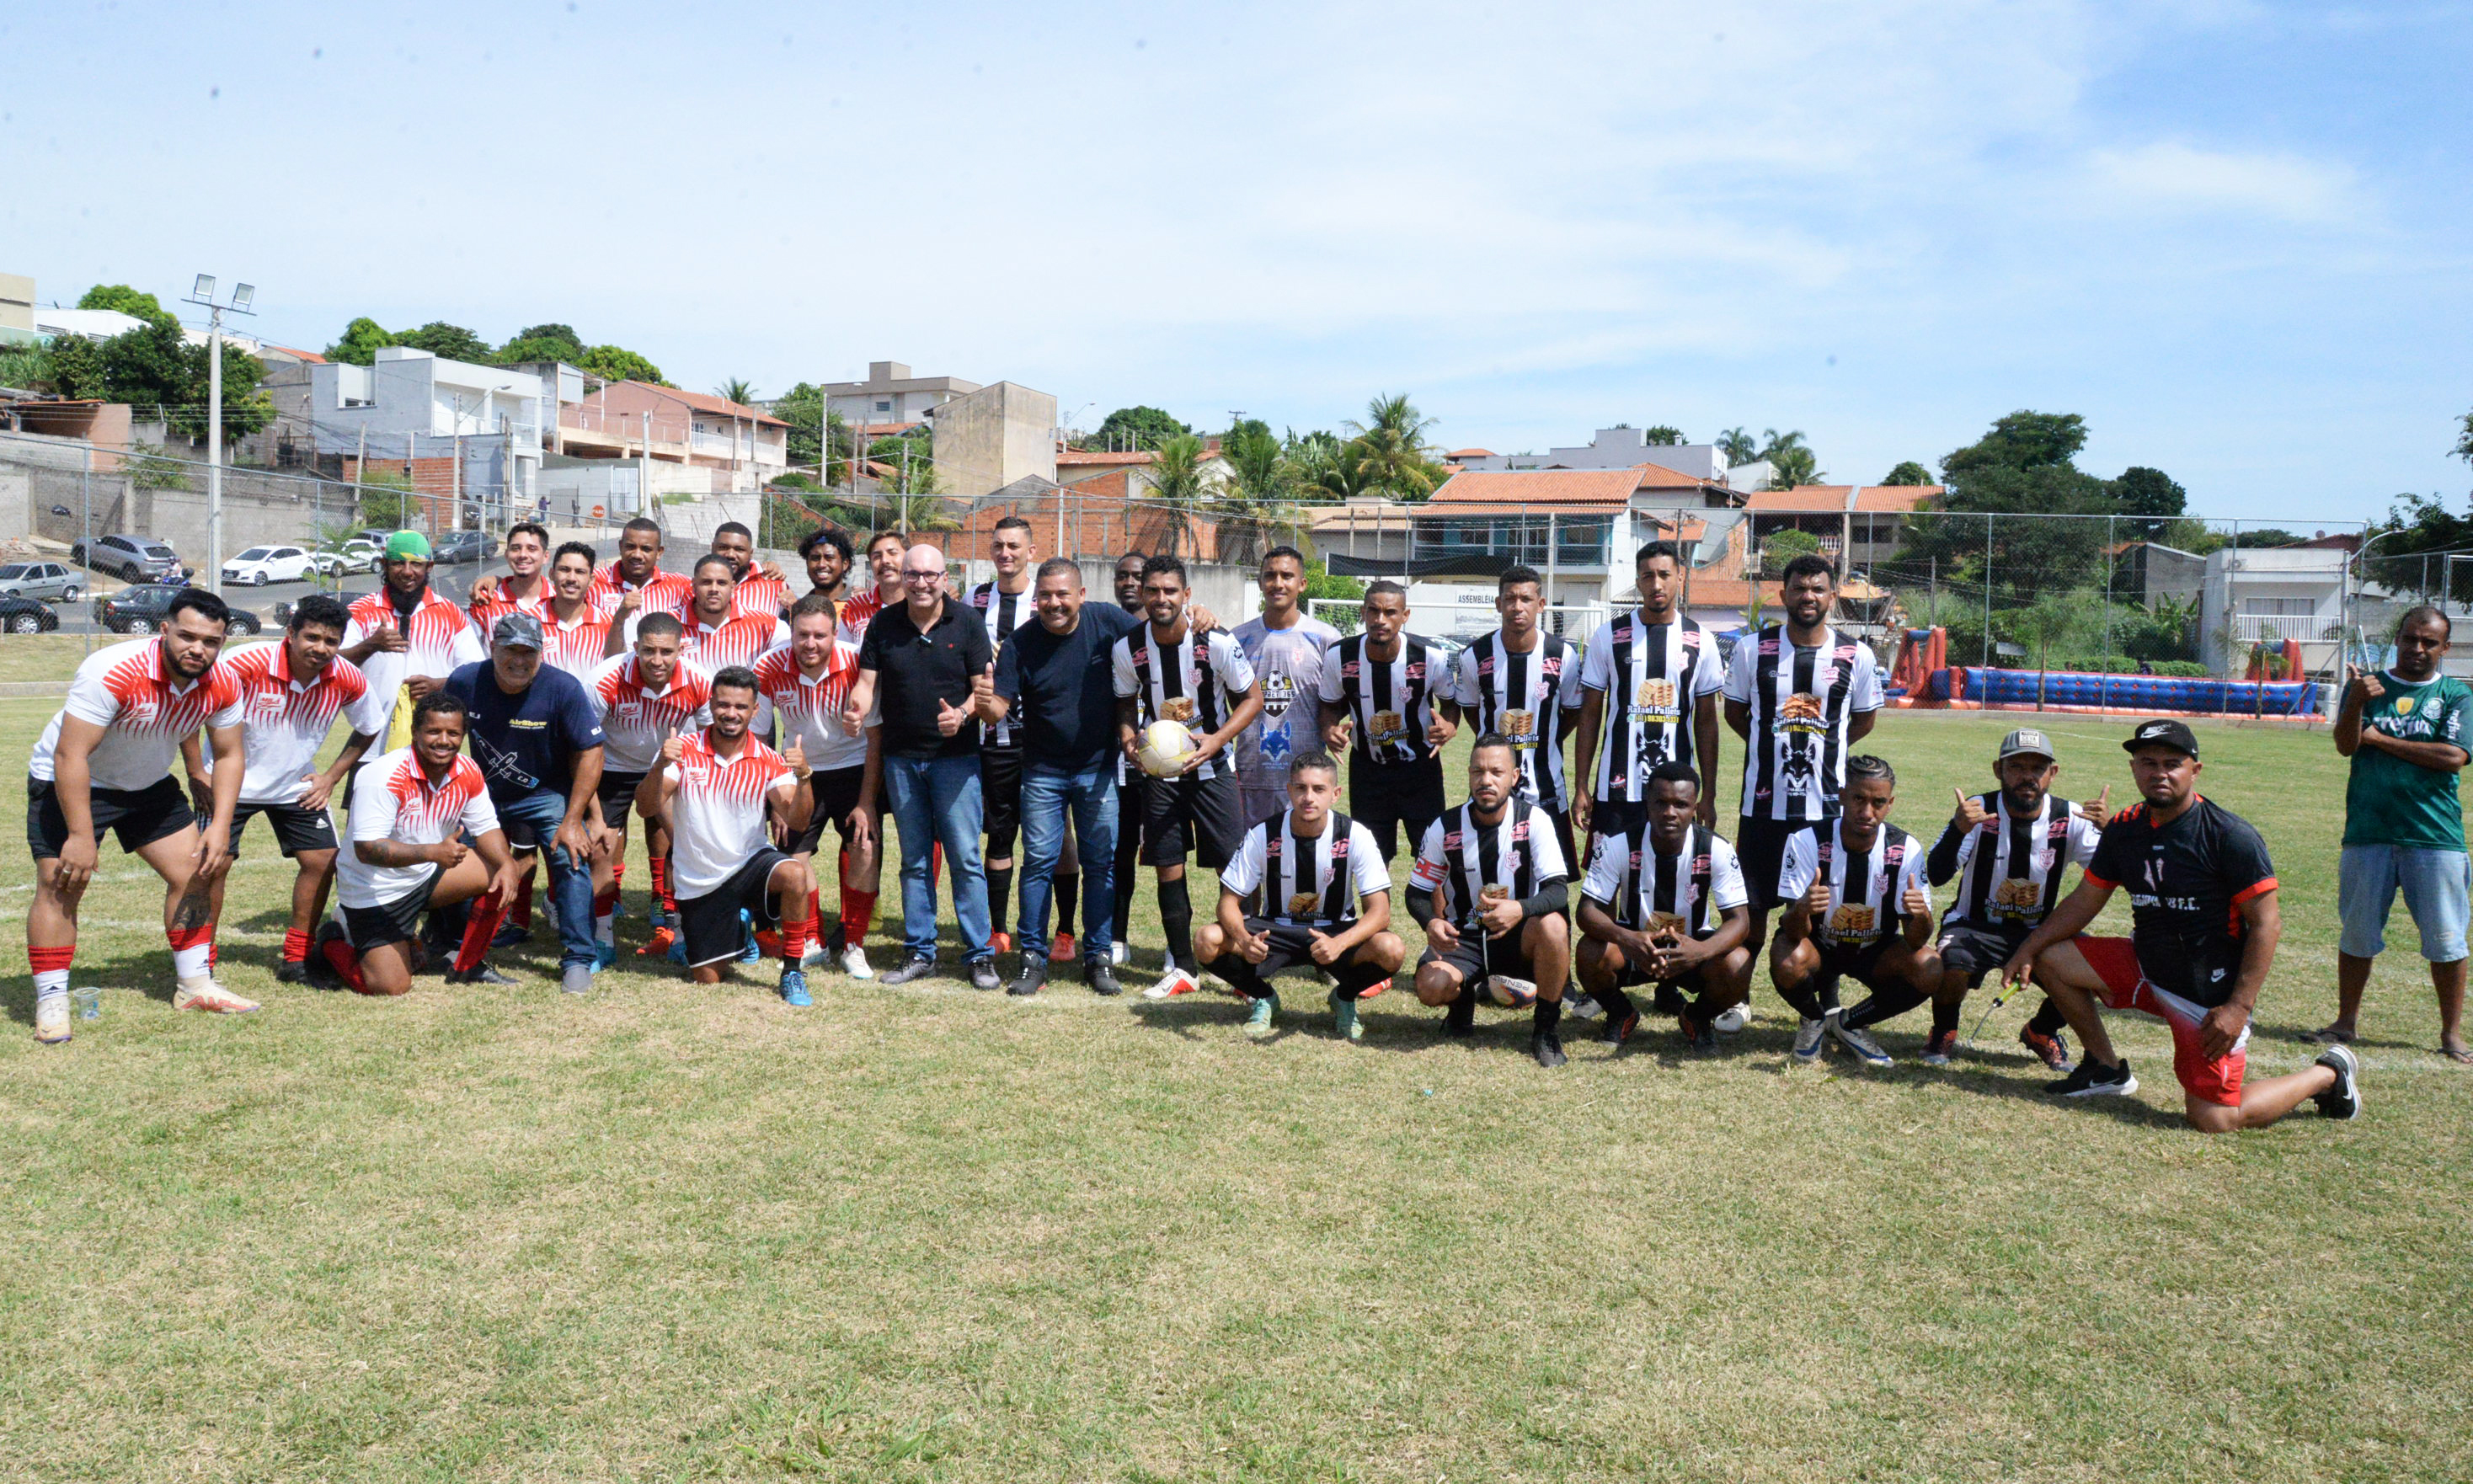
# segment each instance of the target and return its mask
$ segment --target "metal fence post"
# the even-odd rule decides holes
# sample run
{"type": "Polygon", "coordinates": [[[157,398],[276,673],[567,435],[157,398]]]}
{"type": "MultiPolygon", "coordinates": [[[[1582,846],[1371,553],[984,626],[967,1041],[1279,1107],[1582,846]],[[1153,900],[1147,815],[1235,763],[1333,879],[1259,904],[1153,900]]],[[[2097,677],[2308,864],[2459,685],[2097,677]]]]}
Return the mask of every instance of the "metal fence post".
{"type": "Polygon", "coordinates": [[[1988,671],[1992,666],[1992,578],[1993,557],[1993,515],[1986,512],[1985,558],[1983,579],[1984,622],[1982,647],[1982,665],[1988,671]]]}

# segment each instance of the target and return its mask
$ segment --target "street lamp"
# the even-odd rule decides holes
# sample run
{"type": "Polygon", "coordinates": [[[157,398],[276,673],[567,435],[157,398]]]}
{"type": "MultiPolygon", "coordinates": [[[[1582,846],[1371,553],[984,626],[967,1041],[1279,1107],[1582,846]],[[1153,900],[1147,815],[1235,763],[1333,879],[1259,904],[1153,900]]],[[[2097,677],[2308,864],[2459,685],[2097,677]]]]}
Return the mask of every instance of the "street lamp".
{"type": "Polygon", "coordinates": [[[252,316],[253,286],[246,283],[236,284],[228,301],[216,302],[217,280],[212,275],[197,275],[188,302],[200,304],[209,310],[209,390],[206,586],[211,590],[221,593],[223,548],[222,457],[222,315],[227,312],[252,316]]]}

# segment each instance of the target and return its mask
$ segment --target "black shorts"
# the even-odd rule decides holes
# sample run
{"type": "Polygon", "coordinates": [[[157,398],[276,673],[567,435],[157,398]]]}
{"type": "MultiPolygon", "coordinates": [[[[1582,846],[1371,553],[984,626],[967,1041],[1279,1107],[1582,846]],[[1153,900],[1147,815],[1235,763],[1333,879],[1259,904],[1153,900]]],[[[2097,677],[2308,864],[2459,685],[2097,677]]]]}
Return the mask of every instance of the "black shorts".
{"type": "Polygon", "coordinates": [[[824,830],[829,826],[839,833],[846,847],[850,839],[848,817],[858,805],[865,771],[864,764],[828,771],[818,770],[811,774],[813,806],[806,826],[788,841],[787,852],[793,855],[812,853],[819,848],[824,830]]]}
{"type": "Polygon", "coordinates": [[[324,810],[312,810],[287,803],[240,803],[235,807],[229,830],[229,850],[234,858],[239,857],[239,849],[246,826],[252,818],[263,815],[274,831],[281,853],[289,859],[306,851],[339,850],[339,841],[330,816],[324,810]]]}
{"type": "MultiPolygon", "coordinates": [[[[128,791],[90,785],[90,818],[97,844],[107,829],[114,832],[124,851],[130,852],[177,833],[196,822],[184,790],[168,775],[143,789],[128,791]]],[[[57,859],[68,837],[67,822],[56,797],[54,781],[28,778],[27,840],[35,860],[57,859]]]]}
{"type": "Polygon", "coordinates": [[[1937,942],[1944,969],[1964,971],[1969,990],[1980,986],[1986,974],[1998,971],[2029,937],[2030,927],[1989,927],[1970,922],[1945,925],[1937,942]]]}
{"type": "Polygon", "coordinates": [[[395,943],[420,942],[422,916],[446,867],[435,865],[417,887],[396,899],[372,907],[341,907],[345,937],[358,954],[395,943]]]}
{"type": "Polygon", "coordinates": [[[1574,880],[1586,878],[1588,863],[1576,853],[1577,844],[1573,832],[1572,819],[1568,807],[1559,810],[1541,804],[1548,809],[1549,816],[1552,823],[1556,839],[1564,859],[1566,874],[1574,880]]]}
{"type": "Polygon", "coordinates": [[[1384,862],[1394,859],[1399,849],[1398,832],[1404,826],[1407,833],[1406,847],[1412,855],[1421,847],[1427,828],[1446,811],[1442,764],[1438,756],[1410,763],[1376,763],[1359,754],[1350,763],[1349,814],[1371,830],[1384,862]]]}
{"type": "Polygon", "coordinates": [[[1593,801],[1591,815],[1591,833],[1598,838],[1608,838],[1620,833],[1636,837],[1646,822],[1646,802],[1618,799],[1599,799],[1593,801]]]}
{"type": "Polygon", "coordinates": [[[1532,962],[1521,949],[1518,939],[1525,924],[1525,919],[1521,927],[1500,939],[1489,938],[1480,930],[1463,927],[1457,944],[1446,951],[1430,945],[1420,958],[1418,968],[1440,962],[1459,971],[1463,985],[1474,984],[1491,975],[1501,974],[1535,982],[1538,976],[1532,962]]]}
{"type": "MultiPolygon", "coordinates": [[[[1116,838],[1116,857],[1122,879],[1130,879],[1124,868],[1137,865],[1146,858],[1141,852],[1143,844],[1148,837],[1146,820],[1151,779],[1139,770],[1132,770],[1132,776],[1118,782],[1118,826],[1116,838]]],[[[1191,852],[1191,831],[1181,822],[1176,830],[1178,859],[1183,859],[1191,852]]]]}
{"type": "Polygon", "coordinates": [[[1821,955],[1820,974],[1854,979],[1866,986],[1877,988],[1874,982],[1879,963],[1895,940],[1894,933],[1867,943],[1828,944],[1815,939],[1813,944],[1821,955]]]}
{"type": "Polygon", "coordinates": [[[717,889],[700,898],[678,898],[678,913],[688,967],[694,968],[736,958],[742,947],[740,911],[750,912],[757,928],[774,928],[780,922],[769,881],[773,872],[790,858],[781,852],[768,848],[760,850],[717,889]]]}
{"type": "Polygon", "coordinates": [[[1793,835],[1821,822],[1782,821],[1747,815],[1739,818],[1739,834],[1735,843],[1753,913],[1772,911],[1783,903],[1778,892],[1786,844],[1793,835]]]}
{"type": "MultiPolygon", "coordinates": [[[[1269,934],[1269,953],[1260,965],[1250,964],[1232,952],[1217,961],[1220,965],[1235,966],[1237,976],[1249,970],[1254,978],[1265,981],[1284,971],[1323,968],[1314,962],[1310,953],[1312,928],[1249,916],[1245,921],[1248,932],[1269,934]]],[[[1387,979],[1390,971],[1364,962],[1364,950],[1370,945],[1371,938],[1328,968],[1333,978],[1343,989],[1361,990],[1387,979]]],[[[1221,969],[1222,977],[1230,977],[1229,969],[1221,969]]],[[[1326,928],[1327,933],[1343,929],[1326,928]]]]}
{"type": "Polygon", "coordinates": [[[1024,753],[1021,747],[1005,748],[983,748],[979,754],[983,825],[987,855],[1010,858],[1020,829],[1021,783],[1024,753]]]}
{"type": "Polygon", "coordinates": [[[1717,987],[1705,977],[1720,967],[1718,960],[1711,960],[1684,976],[1653,982],[1645,970],[1630,963],[1627,955],[1625,964],[1616,976],[1616,988],[1624,989],[1655,985],[1660,988],[1670,986],[1679,990],[1704,993],[1717,987]]]}
{"type": "Polygon", "coordinates": [[[1221,870],[1229,863],[1243,841],[1238,786],[1234,777],[1224,772],[1218,776],[1148,779],[1143,791],[1143,860],[1154,867],[1184,865],[1188,856],[1185,848],[1188,829],[1195,858],[1207,869],[1221,870]]]}
{"type": "Polygon", "coordinates": [[[636,794],[646,774],[642,772],[620,772],[605,770],[597,786],[596,793],[605,826],[615,826],[623,825],[634,809],[636,794]]]}

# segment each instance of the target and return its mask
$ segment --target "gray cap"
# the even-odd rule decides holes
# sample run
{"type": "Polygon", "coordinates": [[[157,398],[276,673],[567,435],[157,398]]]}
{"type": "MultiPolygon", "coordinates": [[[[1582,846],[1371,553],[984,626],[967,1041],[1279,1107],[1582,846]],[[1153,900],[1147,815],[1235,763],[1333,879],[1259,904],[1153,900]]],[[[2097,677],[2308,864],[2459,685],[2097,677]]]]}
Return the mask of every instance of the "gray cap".
{"type": "Polygon", "coordinates": [[[492,633],[492,646],[508,646],[540,651],[544,646],[543,633],[539,619],[530,613],[516,612],[503,615],[496,620],[492,633]]]}
{"type": "Polygon", "coordinates": [[[2056,753],[2045,733],[2035,729],[2019,729],[2007,733],[1996,759],[2003,762],[2015,755],[2034,755],[2056,761],[2056,753]]]}

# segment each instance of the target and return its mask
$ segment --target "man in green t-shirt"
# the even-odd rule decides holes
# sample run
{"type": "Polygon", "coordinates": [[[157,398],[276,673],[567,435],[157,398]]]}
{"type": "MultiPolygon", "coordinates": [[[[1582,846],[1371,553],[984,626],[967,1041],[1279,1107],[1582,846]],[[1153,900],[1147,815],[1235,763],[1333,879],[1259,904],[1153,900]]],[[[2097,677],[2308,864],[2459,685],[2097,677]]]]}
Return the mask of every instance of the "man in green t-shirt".
{"type": "Polygon", "coordinates": [[[2460,1023],[2466,982],[2468,916],[2473,916],[2473,864],[2469,866],[2457,775],[2469,761],[2464,733],[2473,716],[2473,689],[2438,671],[2449,649],[2452,624],[2442,610],[2427,605],[2409,610],[2397,626],[2394,666],[2382,677],[2352,668],[2333,732],[2338,753],[2351,759],[2340,875],[2339,1013],[2333,1023],[2302,1039],[2322,1044],[2354,1041],[2359,1010],[2373,958],[2384,948],[2384,927],[2399,889],[2419,933],[2439,1002],[2442,1052],[2459,1064],[2473,1065],[2460,1023]]]}

